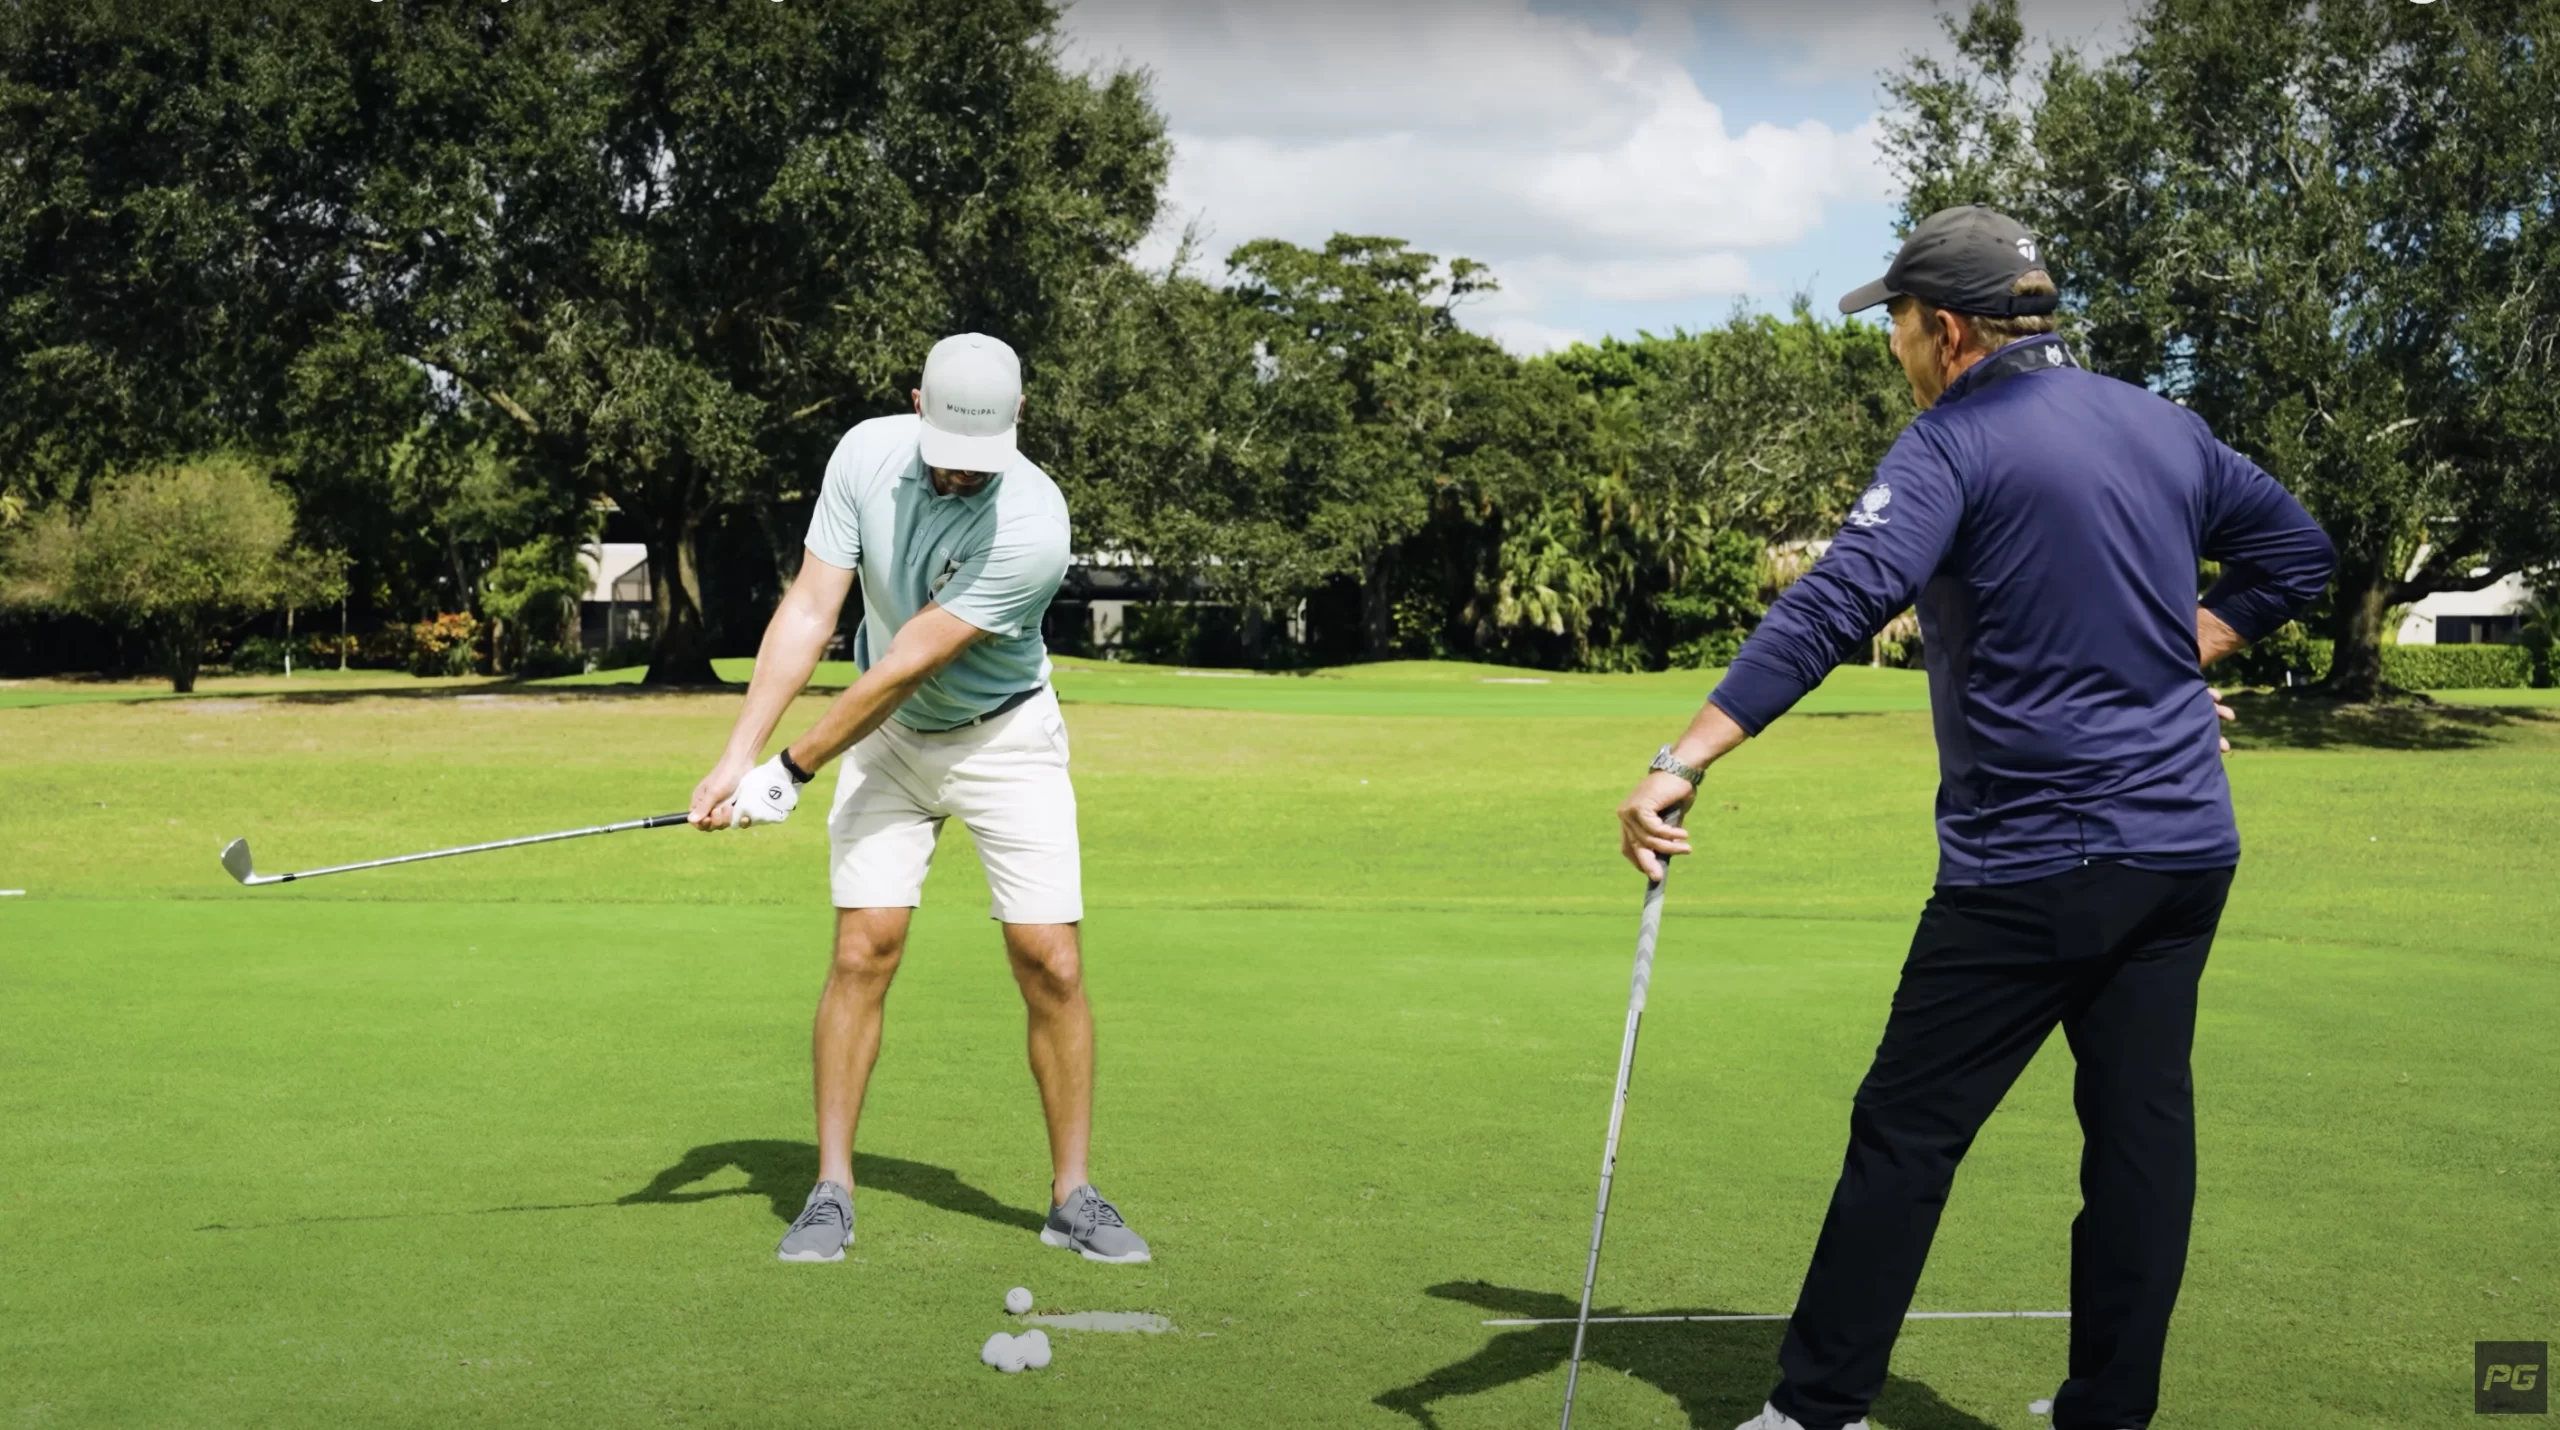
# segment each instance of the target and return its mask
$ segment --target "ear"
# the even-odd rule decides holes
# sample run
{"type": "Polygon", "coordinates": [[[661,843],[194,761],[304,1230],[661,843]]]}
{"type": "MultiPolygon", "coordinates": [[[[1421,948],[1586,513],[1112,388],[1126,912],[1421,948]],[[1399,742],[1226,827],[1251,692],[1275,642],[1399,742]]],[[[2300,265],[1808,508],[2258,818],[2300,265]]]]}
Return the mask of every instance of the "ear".
{"type": "Polygon", "coordinates": [[[911,390],[911,396],[913,404],[913,409],[917,414],[922,415],[922,397],[921,388],[911,390]]]}
{"type": "Polygon", "coordinates": [[[1017,409],[1016,416],[1018,424],[1022,414],[1025,410],[1027,405],[1027,393],[1017,397],[1017,409]]]}

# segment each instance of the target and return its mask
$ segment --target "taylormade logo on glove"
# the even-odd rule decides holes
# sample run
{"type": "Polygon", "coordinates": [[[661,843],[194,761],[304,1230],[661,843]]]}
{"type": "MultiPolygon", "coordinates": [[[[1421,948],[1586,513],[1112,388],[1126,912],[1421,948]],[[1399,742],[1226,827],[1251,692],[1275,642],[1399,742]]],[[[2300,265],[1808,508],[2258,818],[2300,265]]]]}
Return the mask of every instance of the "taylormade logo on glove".
{"type": "Polygon", "coordinates": [[[760,824],[778,824],[787,820],[798,801],[798,785],[778,754],[747,773],[732,799],[732,822],[738,829],[760,824]]]}

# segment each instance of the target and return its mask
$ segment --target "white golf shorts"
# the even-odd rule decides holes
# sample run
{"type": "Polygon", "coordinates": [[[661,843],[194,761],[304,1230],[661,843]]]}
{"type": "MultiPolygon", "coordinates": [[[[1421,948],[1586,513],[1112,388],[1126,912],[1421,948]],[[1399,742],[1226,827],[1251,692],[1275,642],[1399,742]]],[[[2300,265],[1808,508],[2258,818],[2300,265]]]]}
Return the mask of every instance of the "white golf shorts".
{"type": "Polygon", "coordinates": [[[944,820],[956,816],[972,834],[989,881],[992,918],[1011,923],[1070,923],[1082,920],[1080,848],[1067,733],[1054,690],[1045,690],[1010,711],[963,730],[936,734],[918,733],[891,719],[854,746],[843,761],[830,816],[832,901],[838,908],[917,907],[944,820]]]}

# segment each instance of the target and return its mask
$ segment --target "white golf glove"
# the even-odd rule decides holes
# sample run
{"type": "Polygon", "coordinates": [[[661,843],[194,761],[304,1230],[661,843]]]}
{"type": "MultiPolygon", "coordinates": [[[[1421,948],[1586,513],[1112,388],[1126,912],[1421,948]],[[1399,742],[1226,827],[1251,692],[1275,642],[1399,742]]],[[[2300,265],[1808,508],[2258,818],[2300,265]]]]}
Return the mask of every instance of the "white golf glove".
{"type": "Polygon", "coordinates": [[[779,824],[786,820],[796,806],[799,796],[799,786],[778,755],[751,770],[744,778],[731,800],[733,827],[743,828],[761,824],[779,824]]]}

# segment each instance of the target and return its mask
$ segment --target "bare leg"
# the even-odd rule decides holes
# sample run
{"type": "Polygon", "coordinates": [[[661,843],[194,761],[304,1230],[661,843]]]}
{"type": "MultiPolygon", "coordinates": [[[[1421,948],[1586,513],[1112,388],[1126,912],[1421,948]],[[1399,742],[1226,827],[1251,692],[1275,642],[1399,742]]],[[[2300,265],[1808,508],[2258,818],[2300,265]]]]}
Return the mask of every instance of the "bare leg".
{"type": "Polygon", "coordinates": [[[1008,924],[1003,925],[1010,966],[1026,1003],[1029,1061],[1042,1098],[1053,1162],[1052,1204],[1061,1203],[1074,1188],[1090,1180],[1087,1164],[1090,1139],[1094,1053],[1093,1024],[1082,981],[1077,924],[1008,924]]]}
{"type": "Polygon", "coordinates": [[[900,963],[912,912],[906,908],[839,909],[833,959],[813,1027],[813,1076],[820,1157],[820,1179],[853,1186],[852,1151],[860,1109],[881,1042],[885,999],[900,963]]]}

